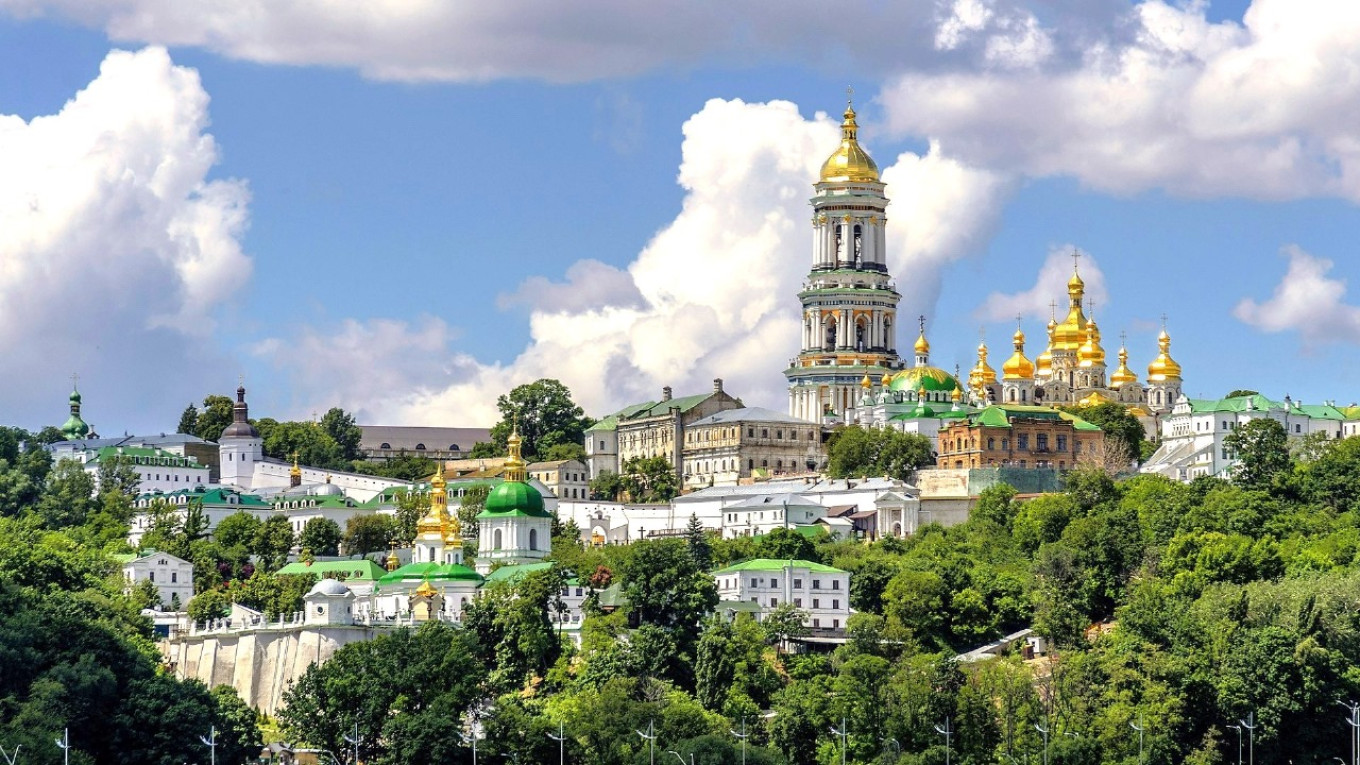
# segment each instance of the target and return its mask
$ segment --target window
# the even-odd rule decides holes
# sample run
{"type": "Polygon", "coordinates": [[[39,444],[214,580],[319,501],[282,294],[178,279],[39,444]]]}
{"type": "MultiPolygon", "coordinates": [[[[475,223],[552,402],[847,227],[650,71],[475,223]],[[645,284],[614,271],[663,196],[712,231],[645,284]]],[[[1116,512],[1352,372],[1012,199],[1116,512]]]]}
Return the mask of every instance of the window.
{"type": "Polygon", "coordinates": [[[426,446],[422,443],[418,443],[415,447],[415,450],[419,451],[423,451],[426,450],[426,446]]]}
{"type": "Polygon", "coordinates": [[[839,605],[839,600],[837,599],[833,599],[832,604],[832,609],[835,610],[839,610],[840,606],[839,605]]]}
{"type": "Polygon", "coordinates": [[[391,449],[390,443],[384,442],[385,443],[381,443],[379,448],[384,450],[391,449]]]}
{"type": "Polygon", "coordinates": [[[779,587],[779,578],[772,578],[769,585],[773,588],[779,587]]]}
{"type": "Polygon", "coordinates": [[[812,627],[815,629],[820,628],[820,620],[815,618],[812,621],[812,627]]]}
{"type": "Polygon", "coordinates": [[[801,589],[803,586],[802,579],[796,577],[793,581],[793,587],[796,589],[801,589]]]}
{"type": "Polygon", "coordinates": [[[820,600],[815,598],[812,601],[812,606],[815,610],[815,608],[820,608],[820,600]]]}
{"type": "Polygon", "coordinates": [[[177,583],[177,572],[171,572],[171,583],[177,583]]]}
{"type": "Polygon", "coordinates": [[[1067,451],[1067,435],[1056,435],[1056,441],[1057,451],[1062,452],[1067,451]]]}
{"type": "Polygon", "coordinates": [[[1029,448],[1029,438],[1028,434],[1019,434],[1017,437],[1017,449],[1026,450],[1029,448]]]}
{"type": "Polygon", "coordinates": [[[995,450],[995,439],[990,437],[987,440],[987,450],[995,450]]]}
{"type": "Polygon", "coordinates": [[[154,571],[150,571],[149,573],[148,571],[148,581],[154,582],[155,580],[155,575],[154,571]]]}
{"type": "Polygon", "coordinates": [[[778,597],[771,597],[769,600],[769,605],[772,607],[776,607],[778,604],[778,597]]]}
{"type": "Polygon", "coordinates": [[[502,549],[503,544],[502,529],[496,529],[493,534],[493,549],[498,550],[502,549]]]}
{"type": "Polygon", "coordinates": [[[751,578],[750,582],[750,586],[753,588],[758,587],[758,582],[760,581],[756,578],[751,578]]]}
{"type": "Polygon", "coordinates": [[[797,608],[802,608],[802,598],[794,598],[794,606],[797,608]]]}
{"type": "Polygon", "coordinates": [[[812,589],[820,589],[820,584],[821,584],[820,580],[814,579],[812,581],[812,589]]]}
{"type": "Polygon", "coordinates": [[[1046,451],[1048,448],[1048,434],[1036,434],[1036,448],[1041,451],[1046,451]]]}
{"type": "Polygon", "coordinates": [[[529,529],[529,550],[536,550],[538,541],[537,529],[529,529]]]}
{"type": "Polygon", "coordinates": [[[832,580],[832,590],[839,591],[840,589],[839,585],[841,581],[837,580],[832,580]]]}

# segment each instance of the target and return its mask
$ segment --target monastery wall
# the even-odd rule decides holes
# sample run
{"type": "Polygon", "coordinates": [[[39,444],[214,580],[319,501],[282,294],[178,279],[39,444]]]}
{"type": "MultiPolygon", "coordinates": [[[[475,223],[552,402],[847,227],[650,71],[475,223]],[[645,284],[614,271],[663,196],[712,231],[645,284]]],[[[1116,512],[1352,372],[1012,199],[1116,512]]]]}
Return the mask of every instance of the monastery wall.
{"type": "Polygon", "coordinates": [[[245,702],[265,714],[274,715],[283,705],[284,695],[312,664],[328,661],[340,647],[350,643],[374,639],[379,629],[365,626],[317,626],[307,627],[277,627],[254,630],[226,631],[178,636],[160,644],[162,652],[180,679],[196,679],[211,687],[224,684],[233,686],[245,702]]]}

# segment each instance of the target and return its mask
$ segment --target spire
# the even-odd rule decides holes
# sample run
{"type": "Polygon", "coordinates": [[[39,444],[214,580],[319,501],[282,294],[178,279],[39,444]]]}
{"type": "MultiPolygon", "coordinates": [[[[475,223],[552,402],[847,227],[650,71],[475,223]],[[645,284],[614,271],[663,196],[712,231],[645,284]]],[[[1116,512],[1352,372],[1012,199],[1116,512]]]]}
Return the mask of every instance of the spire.
{"type": "Polygon", "coordinates": [[[1056,351],[1077,352],[1086,341],[1087,319],[1082,309],[1084,293],[1084,282],[1080,276],[1077,263],[1082,253],[1074,248],[1072,255],[1074,267],[1073,273],[1067,284],[1069,300],[1069,308],[1067,316],[1063,322],[1055,327],[1051,347],[1056,351]]]}
{"type": "Polygon", "coordinates": [[[509,455],[505,463],[505,481],[527,482],[527,467],[521,455],[521,447],[522,441],[517,430],[517,413],[512,423],[512,432],[507,440],[509,455]]]}
{"type": "Polygon", "coordinates": [[[1017,329],[1013,336],[1014,353],[1003,365],[1002,371],[1005,380],[1029,380],[1034,378],[1034,364],[1025,356],[1024,351],[1025,336],[1020,326],[1021,317],[1017,315],[1017,329]]]}
{"type": "Polygon", "coordinates": [[[297,487],[301,485],[301,478],[302,474],[298,463],[299,453],[295,450],[291,456],[293,463],[289,473],[290,479],[290,487],[297,487]]]}
{"type": "Polygon", "coordinates": [[[1126,333],[1121,332],[1121,346],[1118,354],[1119,364],[1116,370],[1111,374],[1110,381],[1111,388],[1118,390],[1126,384],[1137,384],[1136,374],[1132,372],[1127,365],[1128,353],[1126,346],[1126,333]]]}
{"type": "Polygon", "coordinates": [[[921,315],[919,317],[919,336],[914,345],[915,357],[915,365],[919,367],[928,366],[930,349],[930,345],[926,337],[925,327],[926,323],[925,316],[921,315]]]}
{"type": "Polygon", "coordinates": [[[848,89],[847,106],[843,114],[841,144],[837,151],[830,156],[822,166],[819,182],[862,182],[879,183],[880,179],[878,168],[870,156],[859,145],[857,139],[857,117],[852,101],[853,89],[848,89]]]}
{"type": "Polygon", "coordinates": [[[73,389],[69,397],[69,417],[60,429],[64,437],[68,440],[77,440],[85,438],[90,433],[90,426],[81,418],[81,403],[82,399],[77,387],[78,375],[73,373],[72,378],[73,389]]]}

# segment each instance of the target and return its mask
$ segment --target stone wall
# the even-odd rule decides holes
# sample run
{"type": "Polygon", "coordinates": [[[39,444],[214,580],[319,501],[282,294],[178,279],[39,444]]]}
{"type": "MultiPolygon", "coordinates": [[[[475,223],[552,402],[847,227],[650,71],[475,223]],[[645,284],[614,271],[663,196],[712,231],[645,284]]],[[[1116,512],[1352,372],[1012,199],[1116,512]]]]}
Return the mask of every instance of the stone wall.
{"type": "Polygon", "coordinates": [[[283,705],[283,697],[290,686],[313,664],[327,661],[341,647],[349,643],[374,639],[378,628],[359,626],[318,626],[305,628],[291,627],[181,635],[161,644],[162,651],[178,678],[196,679],[211,687],[224,684],[233,686],[245,702],[265,714],[274,715],[283,705]]]}

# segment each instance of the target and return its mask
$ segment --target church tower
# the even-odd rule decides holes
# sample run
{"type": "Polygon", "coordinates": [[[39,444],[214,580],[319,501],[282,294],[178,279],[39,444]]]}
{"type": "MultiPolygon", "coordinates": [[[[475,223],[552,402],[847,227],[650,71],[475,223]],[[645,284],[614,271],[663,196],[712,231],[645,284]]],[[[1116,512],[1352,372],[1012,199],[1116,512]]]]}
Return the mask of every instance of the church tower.
{"type": "Polygon", "coordinates": [[[245,399],[245,389],[242,384],[237,390],[237,400],[233,407],[233,422],[226,427],[219,438],[220,483],[248,492],[252,487],[255,465],[263,460],[262,439],[258,430],[249,422],[247,405],[245,399]]]}
{"type": "Polygon", "coordinates": [[[539,562],[550,554],[552,515],[546,510],[542,494],[528,483],[527,466],[521,455],[521,439],[515,428],[507,440],[509,455],[504,466],[504,481],[493,489],[485,501],[483,511],[476,516],[479,524],[477,572],[485,576],[495,563],[514,565],[539,562]]]}
{"type": "Polygon", "coordinates": [[[849,102],[843,115],[841,145],[823,164],[812,201],[812,269],[799,296],[802,306],[802,336],[799,353],[785,373],[790,387],[790,415],[819,423],[829,413],[839,414],[857,405],[859,383],[867,374],[876,378],[904,367],[895,347],[896,312],[900,298],[886,265],[885,211],[888,203],[876,164],[858,143],[856,113],[849,102]]]}
{"type": "Polygon", "coordinates": [[[1171,339],[1164,326],[1158,337],[1159,355],[1148,365],[1147,388],[1147,402],[1149,409],[1157,413],[1169,412],[1181,395],[1182,379],[1182,369],[1179,363],[1173,360],[1169,353],[1171,339]]]}

